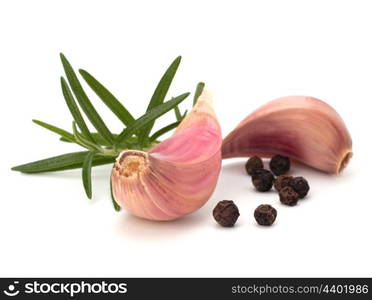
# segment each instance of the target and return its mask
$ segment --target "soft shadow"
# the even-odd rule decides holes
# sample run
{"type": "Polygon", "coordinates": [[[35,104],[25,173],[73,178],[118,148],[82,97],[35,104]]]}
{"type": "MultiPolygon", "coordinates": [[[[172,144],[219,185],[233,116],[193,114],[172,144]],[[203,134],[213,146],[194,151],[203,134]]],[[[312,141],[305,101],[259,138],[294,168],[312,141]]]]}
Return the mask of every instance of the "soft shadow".
{"type": "Polygon", "coordinates": [[[236,228],[244,227],[244,224],[243,226],[241,221],[240,223],[240,219],[235,225],[234,223],[234,226],[229,227],[225,227],[220,225],[216,222],[213,222],[213,227],[215,230],[226,231],[232,230],[230,231],[236,230],[236,228]]]}
{"type": "Polygon", "coordinates": [[[151,221],[135,217],[127,213],[121,214],[118,218],[116,229],[119,233],[127,238],[146,241],[152,240],[157,241],[160,239],[167,239],[167,240],[179,238],[194,231],[197,228],[201,226],[201,223],[205,222],[205,218],[197,212],[173,221],[151,221]]]}
{"type": "Polygon", "coordinates": [[[253,226],[259,230],[269,230],[273,228],[274,227],[276,227],[276,223],[275,221],[272,225],[264,226],[266,225],[261,225],[257,223],[253,224],[255,225],[253,226]]]}

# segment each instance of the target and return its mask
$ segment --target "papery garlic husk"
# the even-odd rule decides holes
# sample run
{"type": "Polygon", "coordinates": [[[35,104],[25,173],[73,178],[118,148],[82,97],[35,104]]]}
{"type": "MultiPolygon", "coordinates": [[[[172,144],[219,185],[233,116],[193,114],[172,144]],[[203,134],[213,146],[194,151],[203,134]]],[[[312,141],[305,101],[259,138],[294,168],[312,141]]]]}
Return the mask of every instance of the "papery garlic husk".
{"type": "Polygon", "coordinates": [[[304,96],[289,96],[274,100],[259,108],[242,121],[223,141],[222,152],[223,158],[259,156],[264,157],[270,157],[276,154],[287,156],[292,159],[327,173],[338,174],[346,167],[352,155],[352,140],[343,120],[339,115],[330,105],[316,98],[304,96]]]}
{"type": "Polygon", "coordinates": [[[112,172],[112,189],[114,200],[122,207],[132,214],[139,217],[152,220],[173,220],[193,212],[203,206],[213,193],[219,176],[221,165],[221,147],[222,141],[221,130],[212,107],[211,96],[205,89],[193,109],[180,124],[173,135],[147,152],[132,150],[123,151],[118,157],[112,172]]]}

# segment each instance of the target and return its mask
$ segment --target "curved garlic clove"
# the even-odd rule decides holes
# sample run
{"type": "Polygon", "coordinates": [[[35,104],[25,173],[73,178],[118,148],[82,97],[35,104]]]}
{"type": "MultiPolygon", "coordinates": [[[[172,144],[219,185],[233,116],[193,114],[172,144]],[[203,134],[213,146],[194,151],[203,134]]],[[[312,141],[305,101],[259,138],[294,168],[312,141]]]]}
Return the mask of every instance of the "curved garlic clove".
{"type": "Polygon", "coordinates": [[[303,96],[290,96],[274,100],[259,108],[242,121],[223,141],[222,152],[222,158],[258,156],[269,157],[275,154],[280,154],[327,173],[338,174],[346,167],[352,155],[352,140],[343,120],[331,106],[316,98],[303,96]]]}
{"type": "Polygon", "coordinates": [[[193,109],[179,125],[172,137],[163,141],[148,152],[131,150],[123,151],[117,159],[112,172],[112,190],[114,199],[119,205],[138,217],[153,220],[173,220],[199,209],[210,197],[215,188],[221,167],[221,148],[222,140],[220,127],[211,105],[211,97],[205,89],[193,109]]]}

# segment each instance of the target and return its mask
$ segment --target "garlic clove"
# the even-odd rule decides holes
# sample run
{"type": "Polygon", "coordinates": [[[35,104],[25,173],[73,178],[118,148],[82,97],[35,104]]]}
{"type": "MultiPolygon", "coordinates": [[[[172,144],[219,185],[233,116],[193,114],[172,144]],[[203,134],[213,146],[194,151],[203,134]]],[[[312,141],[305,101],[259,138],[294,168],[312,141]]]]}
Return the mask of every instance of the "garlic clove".
{"type": "Polygon", "coordinates": [[[152,220],[173,220],[197,210],[209,199],[215,188],[221,167],[221,148],[222,140],[220,127],[213,110],[211,100],[211,96],[205,89],[193,109],[178,126],[173,136],[154,147],[148,152],[129,150],[123,151],[117,159],[112,172],[112,185],[113,197],[118,204],[136,216],[152,220]]]}
{"type": "Polygon", "coordinates": [[[222,153],[223,158],[258,156],[267,157],[277,154],[287,156],[292,159],[327,173],[338,174],[346,167],[352,155],[352,140],[344,122],[338,114],[330,105],[316,98],[304,96],[289,96],[274,100],[262,106],[247,117],[223,140],[222,153]]]}

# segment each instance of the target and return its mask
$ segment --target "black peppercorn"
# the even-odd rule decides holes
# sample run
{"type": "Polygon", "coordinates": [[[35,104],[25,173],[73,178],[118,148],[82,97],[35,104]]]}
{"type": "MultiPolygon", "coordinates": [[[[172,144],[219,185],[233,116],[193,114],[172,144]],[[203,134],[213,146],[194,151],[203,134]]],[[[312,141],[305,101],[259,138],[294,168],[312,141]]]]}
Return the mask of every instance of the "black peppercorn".
{"type": "Polygon", "coordinates": [[[294,178],[291,176],[286,175],[283,175],[279,176],[275,179],[274,184],[275,189],[279,192],[281,189],[289,185],[289,182],[294,178]]]}
{"type": "Polygon", "coordinates": [[[299,194],[295,192],[295,190],[289,186],[286,186],[279,191],[280,202],[283,204],[290,206],[295,206],[297,203],[299,198],[299,194]]]}
{"type": "Polygon", "coordinates": [[[299,196],[301,199],[305,197],[308,193],[310,188],[308,183],[306,179],[302,177],[295,177],[290,181],[290,185],[299,195],[299,196]]]}
{"type": "Polygon", "coordinates": [[[282,175],[288,172],[290,168],[290,159],[287,157],[279,155],[274,155],[270,161],[269,165],[272,172],[277,176],[282,175]]]}
{"type": "Polygon", "coordinates": [[[262,169],[264,166],[261,158],[257,157],[258,156],[254,156],[250,158],[249,158],[245,166],[246,170],[249,175],[253,175],[254,171],[258,169],[262,169]]]}
{"type": "Polygon", "coordinates": [[[269,191],[272,187],[273,186],[274,178],[273,174],[269,171],[264,169],[259,169],[255,170],[252,176],[252,182],[254,186],[258,191],[263,192],[269,191]]]}
{"type": "Polygon", "coordinates": [[[261,205],[257,207],[254,212],[254,216],[258,224],[261,225],[268,226],[273,224],[276,218],[277,214],[277,213],[276,209],[269,205],[261,205]]]}
{"type": "Polygon", "coordinates": [[[216,206],[213,211],[213,216],[216,221],[222,226],[227,227],[232,227],[235,223],[240,215],[239,212],[238,208],[234,203],[233,201],[229,200],[224,200],[219,202],[216,206]]]}
{"type": "Polygon", "coordinates": [[[251,176],[253,177],[260,174],[260,173],[264,173],[264,172],[268,171],[268,170],[261,168],[260,169],[256,169],[253,171],[251,176]]]}

